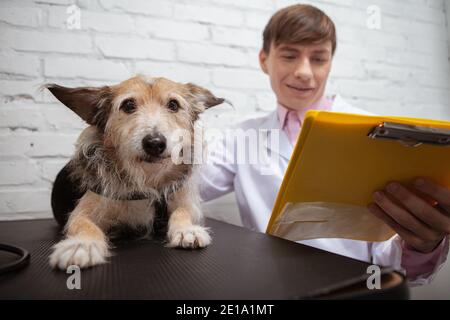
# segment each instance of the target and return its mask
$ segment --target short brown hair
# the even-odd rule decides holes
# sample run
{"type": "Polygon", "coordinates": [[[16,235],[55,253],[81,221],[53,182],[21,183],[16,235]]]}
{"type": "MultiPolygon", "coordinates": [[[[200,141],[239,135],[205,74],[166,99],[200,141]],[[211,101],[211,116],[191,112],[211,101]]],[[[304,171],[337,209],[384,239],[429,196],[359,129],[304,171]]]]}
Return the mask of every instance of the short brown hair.
{"type": "Polygon", "coordinates": [[[263,34],[263,50],[267,53],[269,53],[272,41],[276,47],[282,43],[299,44],[310,44],[321,43],[330,40],[332,44],[332,54],[334,54],[337,46],[336,28],[332,20],[321,10],[311,5],[296,4],[282,9],[276,12],[271,18],[265,28],[263,34]]]}

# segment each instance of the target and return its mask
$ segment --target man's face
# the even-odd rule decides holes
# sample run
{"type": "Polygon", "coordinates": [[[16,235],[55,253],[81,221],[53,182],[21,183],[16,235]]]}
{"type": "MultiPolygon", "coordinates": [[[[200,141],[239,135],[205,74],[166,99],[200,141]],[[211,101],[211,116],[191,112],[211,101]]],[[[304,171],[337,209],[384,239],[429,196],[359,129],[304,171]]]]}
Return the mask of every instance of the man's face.
{"type": "Polygon", "coordinates": [[[259,55],[260,63],[262,70],[269,75],[272,88],[276,95],[278,102],[282,105],[291,109],[298,110],[309,107],[323,96],[325,89],[328,76],[331,69],[332,61],[332,45],[331,41],[327,41],[321,44],[308,45],[288,44],[281,44],[275,47],[272,42],[269,54],[262,50],[259,55]]]}

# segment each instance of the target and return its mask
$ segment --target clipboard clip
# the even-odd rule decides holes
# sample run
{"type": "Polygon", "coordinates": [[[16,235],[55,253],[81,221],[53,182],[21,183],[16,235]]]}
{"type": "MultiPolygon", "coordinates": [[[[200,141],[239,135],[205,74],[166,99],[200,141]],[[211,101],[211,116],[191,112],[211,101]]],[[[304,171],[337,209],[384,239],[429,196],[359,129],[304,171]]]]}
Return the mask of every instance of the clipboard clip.
{"type": "Polygon", "coordinates": [[[418,126],[388,122],[384,122],[372,129],[368,136],[373,139],[385,139],[398,140],[403,145],[409,147],[417,147],[423,144],[430,144],[440,146],[450,146],[450,130],[446,129],[418,126]]]}

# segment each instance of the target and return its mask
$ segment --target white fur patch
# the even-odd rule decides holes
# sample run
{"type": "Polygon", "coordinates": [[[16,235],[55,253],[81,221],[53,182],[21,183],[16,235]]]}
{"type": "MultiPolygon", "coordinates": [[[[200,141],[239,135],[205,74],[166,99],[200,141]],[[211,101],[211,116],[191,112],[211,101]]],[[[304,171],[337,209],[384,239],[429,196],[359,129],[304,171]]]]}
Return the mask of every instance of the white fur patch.
{"type": "Polygon", "coordinates": [[[168,247],[196,248],[202,248],[208,246],[211,242],[211,238],[206,228],[198,225],[190,225],[183,228],[173,230],[169,230],[168,236],[169,240],[168,247]]]}
{"type": "Polygon", "coordinates": [[[50,265],[54,268],[58,268],[65,271],[70,265],[76,265],[81,268],[85,268],[104,263],[106,262],[106,258],[109,256],[107,243],[104,241],[75,237],[63,240],[53,247],[53,252],[50,256],[50,265]]]}

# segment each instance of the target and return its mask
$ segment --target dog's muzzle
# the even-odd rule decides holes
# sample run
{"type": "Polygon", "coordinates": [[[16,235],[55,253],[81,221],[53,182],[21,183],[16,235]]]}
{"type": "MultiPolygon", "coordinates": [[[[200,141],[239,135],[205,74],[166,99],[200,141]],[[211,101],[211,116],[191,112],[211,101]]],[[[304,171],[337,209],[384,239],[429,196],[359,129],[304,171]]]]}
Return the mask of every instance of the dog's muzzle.
{"type": "Polygon", "coordinates": [[[143,149],[147,155],[154,157],[159,157],[165,150],[167,145],[166,142],[166,138],[162,135],[158,133],[159,134],[150,134],[145,136],[142,140],[142,145],[143,149]]]}

